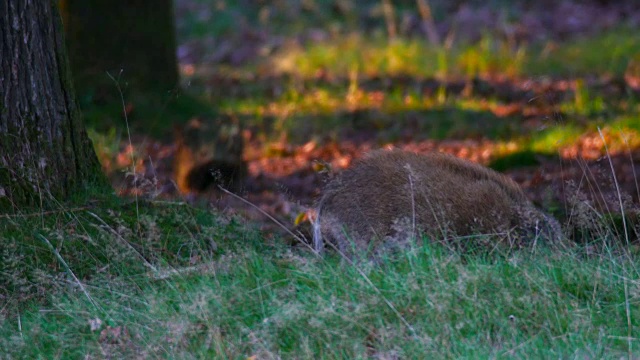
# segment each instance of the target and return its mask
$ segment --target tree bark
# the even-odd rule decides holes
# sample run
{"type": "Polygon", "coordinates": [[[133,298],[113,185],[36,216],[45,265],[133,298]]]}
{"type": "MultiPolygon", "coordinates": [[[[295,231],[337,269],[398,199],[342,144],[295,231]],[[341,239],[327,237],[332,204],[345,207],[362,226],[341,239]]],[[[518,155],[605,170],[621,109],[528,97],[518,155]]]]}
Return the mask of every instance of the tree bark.
{"type": "Polygon", "coordinates": [[[135,89],[165,92],[174,89],[178,84],[175,31],[172,0],[60,0],[60,6],[63,17],[72,69],[80,93],[103,85],[114,87],[106,73],[109,72],[116,78],[122,69],[122,79],[135,89]]]}
{"type": "Polygon", "coordinates": [[[25,205],[39,205],[54,199],[61,201],[90,180],[100,179],[102,175],[92,144],[84,129],[76,101],[62,31],[62,23],[54,0],[11,0],[0,2],[0,212],[18,208],[25,205]]]}

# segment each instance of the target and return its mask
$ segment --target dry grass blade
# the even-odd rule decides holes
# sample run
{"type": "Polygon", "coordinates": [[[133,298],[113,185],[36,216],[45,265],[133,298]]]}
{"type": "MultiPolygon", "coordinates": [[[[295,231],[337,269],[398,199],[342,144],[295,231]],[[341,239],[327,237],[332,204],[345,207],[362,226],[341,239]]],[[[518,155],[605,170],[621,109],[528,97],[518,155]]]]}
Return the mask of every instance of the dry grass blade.
{"type": "Polygon", "coordinates": [[[300,236],[295,234],[279,221],[256,205],[238,195],[237,195],[230,191],[220,186],[218,186],[220,190],[233,197],[254,208],[284,230],[295,239],[305,246],[310,249],[313,253],[318,254],[308,243],[308,241],[300,236]]]}
{"type": "Polygon", "coordinates": [[[606,141],[600,127],[598,127],[598,131],[601,138],[603,142],[605,148],[606,154],[611,170],[612,175],[616,189],[616,191],[620,208],[621,216],[623,224],[625,239],[627,247],[630,246],[628,230],[625,214],[624,206],[621,193],[613,164],[608,148],[606,141]]]}
{"type": "Polygon", "coordinates": [[[123,242],[133,251],[134,251],[143,262],[144,265],[149,268],[155,273],[159,273],[158,272],[157,268],[152,264],[136,249],[114,229],[110,226],[102,219],[97,215],[91,212],[86,212],[90,215],[96,219],[114,235],[123,242]]]}
{"type": "MultiPolygon", "coordinates": [[[[118,91],[121,103],[123,117],[124,117],[128,139],[129,145],[132,150],[133,148],[133,143],[131,139],[131,134],[129,126],[128,116],[125,102],[123,93],[119,83],[120,77],[123,74],[121,69],[117,79],[112,76],[108,71],[107,76],[113,81],[118,91]]],[[[131,160],[132,173],[135,180],[137,178],[136,173],[136,167],[135,156],[133,150],[130,154],[131,160]]],[[[139,220],[139,212],[138,195],[138,191],[134,192],[136,207],[136,215],[139,220]]]]}
{"type": "Polygon", "coordinates": [[[60,263],[65,269],[72,277],[85,296],[92,305],[98,310],[103,311],[91,296],[81,281],[77,278],[75,274],[70,268],[66,262],[62,257],[58,251],[44,235],[38,234],[38,235],[48,246],[60,263]]]}

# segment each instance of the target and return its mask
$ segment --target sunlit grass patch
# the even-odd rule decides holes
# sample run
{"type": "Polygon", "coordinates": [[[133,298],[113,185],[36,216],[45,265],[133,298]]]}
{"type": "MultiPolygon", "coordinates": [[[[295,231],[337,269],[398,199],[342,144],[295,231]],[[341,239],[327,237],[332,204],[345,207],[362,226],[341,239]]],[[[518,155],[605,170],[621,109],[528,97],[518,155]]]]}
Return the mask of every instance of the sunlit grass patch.
{"type": "Polygon", "coordinates": [[[531,149],[538,152],[546,152],[566,146],[571,144],[581,135],[583,130],[576,126],[567,124],[568,125],[556,125],[554,126],[532,135],[532,139],[530,145],[531,149]]]}
{"type": "MultiPolygon", "coordinates": [[[[503,139],[528,132],[518,122],[515,117],[496,116],[492,111],[493,105],[481,102],[461,101],[453,100],[440,104],[432,98],[407,97],[385,97],[383,93],[376,92],[372,93],[358,92],[356,96],[368,97],[354,102],[349,94],[340,95],[324,92],[315,92],[294,102],[280,101],[258,106],[249,110],[247,114],[255,114],[250,122],[261,123],[260,119],[271,118],[269,132],[277,134],[285,133],[292,143],[305,143],[311,134],[341,133],[347,131],[361,130],[367,132],[375,132],[377,138],[389,141],[408,136],[412,139],[453,139],[474,138],[503,139]]],[[[230,106],[226,111],[233,111],[230,106]]]]}
{"type": "Polygon", "coordinates": [[[407,75],[417,77],[430,77],[437,76],[442,78],[461,77],[467,78],[493,76],[510,78],[526,76],[582,76],[594,74],[623,76],[631,60],[640,55],[640,41],[632,30],[614,29],[600,35],[565,43],[549,43],[545,45],[516,44],[486,36],[477,43],[455,43],[449,48],[442,48],[429,44],[421,39],[377,39],[355,34],[329,41],[312,44],[305,48],[301,47],[286,48],[275,55],[272,61],[277,72],[291,73],[310,78],[323,74],[340,77],[356,71],[368,76],[388,76],[407,75]]]}
{"type": "Polygon", "coordinates": [[[640,132],[640,113],[636,114],[629,114],[621,116],[615,119],[608,124],[612,129],[619,129],[623,132],[640,132]]]}
{"type": "Polygon", "coordinates": [[[533,76],[582,76],[596,74],[622,76],[626,70],[631,60],[640,54],[640,39],[637,35],[637,31],[630,29],[615,29],[596,35],[561,43],[550,43],[540,46],[536,46],[536,50],[529,53],[535,56],[528,57],[525,62],[526,73],[533,76]]]}
{"type": "MultiPolygon", "coordinates": [[[[594,140],[601,144],[602,149],[606,145],[610,152],[615,153],[627,153],[632,149],[636,149],[640,148],[640,130],[637,128],[639,119],[637,118],[628,123],[626,119],[613,122],[613,123],[602,126],[597,136],[600,140],[594,140]]],[[[593,137],[596,137],[595,131],[593,137]]]]}
{"type": "Polygon", "coordinates": [[[369,77],[399,76],[430,77],[437,76],[442,78],[453,77],[473,77],[500,74],[508,76],[516,76],[520,74],[526,51],[524,47],[511,48],[508,44],[499,42],[488,37],[474,45],[455,46],[450,49],[433,46],[420,39],[376,39],[354,34],[349,36],[325,42],[313,44],[305,48],[299,47],[287,48],[274,56],[273,63],[277,72],[296,74],[310,79],[324,73],[330,76],[345,77],[351,72],[355,71],[369,77]]]}
{"type": "Polygon", "coordinates": [[[524,139],[523,146],[527,149],[543,153],[558,153],[565,157],[585,156],[589,157],[605,155],[606,147],[612,154],[625,153],[640,147],[638,117],[624,117],[606,122],[596,122],[591,124],[581,125],[567,123],[553,126],[531,135],[529,140],[524,139]],[[587,151],[589,155],[580,153],[580,148],[587,151]]]}

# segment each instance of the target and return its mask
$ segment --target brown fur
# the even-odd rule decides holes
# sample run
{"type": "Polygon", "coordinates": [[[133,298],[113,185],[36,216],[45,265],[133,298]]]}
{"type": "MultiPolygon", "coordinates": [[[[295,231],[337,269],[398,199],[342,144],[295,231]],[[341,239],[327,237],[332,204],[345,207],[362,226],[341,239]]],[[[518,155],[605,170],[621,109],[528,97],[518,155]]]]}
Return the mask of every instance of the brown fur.
{"type": "Polygon", "coordinates": [[[557,240],[562,237],[560,227],[556,220],[536,209],[516,183],[509,178],[483,166],[441,153],[422,155],[395,150],[374,152],[328,183],[317,207],[318,217],[314,224],[314,247],[320,252],[328,241],[350,257],[354,251],[362,253],[368,250],[377,251],[401,243],[422,232],[432,238],[448,238],[477,234],[496,234],[516,245],[521,245],[538,239],[557,240]]]}

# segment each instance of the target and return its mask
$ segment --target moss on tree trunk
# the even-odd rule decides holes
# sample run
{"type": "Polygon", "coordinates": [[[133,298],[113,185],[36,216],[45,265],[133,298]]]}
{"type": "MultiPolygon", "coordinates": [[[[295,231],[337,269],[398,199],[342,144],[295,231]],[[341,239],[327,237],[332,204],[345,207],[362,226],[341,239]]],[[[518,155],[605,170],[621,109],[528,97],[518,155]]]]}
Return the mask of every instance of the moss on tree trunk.
{"type": "Polygon", "coordinates": [[[92,145],[84,129],[76,101],[62,33],[62,25],[55,1],[35,1],[18,0],[0,2],[0,213],[25,206],[48,203],[52,199],[63,200],[91,180],[103,181],[103,176],[92,145]]]}

